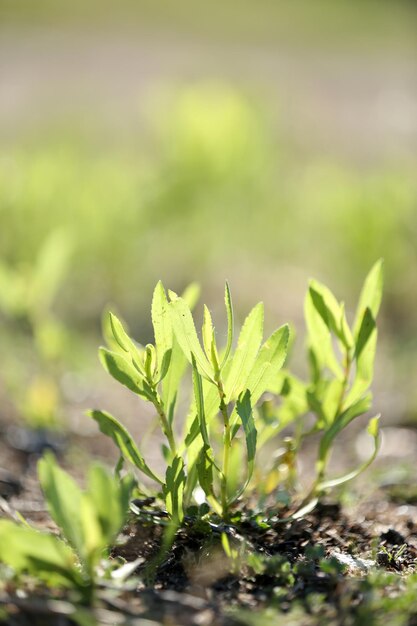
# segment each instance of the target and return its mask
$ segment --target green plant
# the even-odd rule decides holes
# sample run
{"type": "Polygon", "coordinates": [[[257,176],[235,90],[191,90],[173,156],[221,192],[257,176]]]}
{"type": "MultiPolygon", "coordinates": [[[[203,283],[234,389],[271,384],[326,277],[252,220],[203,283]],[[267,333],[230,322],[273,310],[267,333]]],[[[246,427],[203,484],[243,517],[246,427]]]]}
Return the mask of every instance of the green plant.
{"type": "Polygon", "coordinates": [[[283,371],[281,380],[276,382],[275,391],[283,396],[283,402],[277,411],[276,419],[285,424],[294,423],[296,433],[293,443],[293,455],[296,456],[305,438],[314,433],[320,433],[315,479],[301,509],[297,515],[302,515],[316,503],[321,493],[328,489],[342,484],[354,478],[367,468],[376,456],[379,446],[379,415],[370,419],[367,430],[374,442],[374,450],[366,462],[344,475],[336,478],[328,478],[328,467],[335,439],[354,419],[368,412],[371,406],[372,396],[369,389],[372,382],[377,340],[376,317],[380,307],[383,287],[383,263],[379,260],[372,268],[363,285],[352,327],[347,322],[344,303],[338,302],[328,288],[316,281],[311,280],[305,303],[305,316],[307,327],[307,347],[310,370],[310,380],[305,383],[290,373],[283,371]],[[315,419],[312,427],[305,430],[305,415],[312,413],[315,419]]]}
{"type": "MultiPolygon", "coordinates": [[[[227,316],[227,338],[225,348],[219,349],[210,312],[205,305],[200,343],[190,308],[196,298],[189,291],[181,298],[158,283],[153,294],[152,310],[155,344],[142,347],[130,338],[119,319],[111,313],[109,317],[111,333],[108,341],[114,349],[100,348],[100,358],[106,370],[118,381],[153,405],[165,439],[162,450],[166,465],[165,477],[160,476],[150,467],[126,429],[110,414],[97,410],[90,412],[103,433],[111,437],[120,450],[120,463],[127,459],[149,478],[159,485],[159,491],[172,518],[180,523],[185,511],[195,497],[200,498],[202,494],[217,514],[228,521],[231,509],[246,490],[265,482],[256,453],[286,427],[293,427],[293,436],[286,439],[279,467],[286,466],[285,480],[289,489],[294,489],[297,456],[302,442],[311,433],[321,433],[316,478],[297,516],[314,506],[323,491],[354,478],[370,464],[378,450],[378,417],[370,420],[368,430],[375,442],[374,451],[367,462],[345,475],[334,479],[327,478],[327,469],[335,438],[352,420],[369,410],[371,403],[369,388],[372,380],[377,336],[375,319],[382,296],[382,263],[378,262],[369,273],[362,290],[352,330],[348,324],[343,303],[338,303],[328,288],[315,281],[311,281],[306,300],[305,311],[308,333],[308,352],[312,378],[306,384],[282,368],[288,349],[289,329],[287,324],[278,329],[262,345],[264,305],[258,303],[247,316],[233,350],[234,327],[232,301],[228,284],[225,290],[225,304],[227,316]],[[182,435],[178,437],[179,421],[177,399],[188,362],[192,375],[192,392],[190,408],[182,426],[182,435]],[[263,396],[265,391],[273,391],[283,399],[276,409],[266,410],[263,396]],[[312,411],[316,417],[313,427],[305,430],[306,415],[312,411]],[[247,475],[242,478],[242,467],[247,475]]],[[[276,488],[283,477],[274,465],[266,478],[276,488]],[[271,471],[276,472],[271,482],[271,471]]]]}
{"type": "Polygon", "coordinates": [[[125,522],[134,481],[128,475],[121,480],[112,477],[101,465],[93,464],[89,469],[86,491],[82,491],[71,477],[57,465],[53,455],[47,455],[38,462],[38,474],[51,517],[57,525],[62,537],[36,530],[25,522],[18,524],[10,520],[0,520],[0,538],[1,546],[0,561],[11,568],[16,576],[28,575],[49,585],[77,588],[84,600],[90,602],[93,596],[95,585],[99,578],[98,566],[109,550],[125,522]]]}
{"type": "Polygon", "coordinates": [[[236,349],[232,349],[234,328],[232,302],[228,284],[225,290],[225,301],[228,323],[227,342],[223,351],[218,349],[214,328],[209,310],[205,306],[202,333],[203,342],[199,341],[189,305],[189,294],[182,298],[170,291],[168,298],[162,284],[158,283],[153,296],[152,309],[155,343],[142,348],[132,341],[117,318],[110,314],[111,329],[119,351],[100,348],[100,358],[107,371],[117,380],[154,405],[167,443],[163,445],[163,453],[167,465],[165,478],[159,477],[148,465],[129,434],[115,418],[101,411],[94,411],[90,414],[99,424],[102,431],[113,438],[121,453],[121,458],[129,460],[148,477],[159,484],[169,513],[175,518],[182,520],[185,505],[190,504],[196,485],[200,487],[214,510],[226,519],[232,506],[244,492],[252,476],[255,459],[257,434],[253,411],[260,398],[277,376],[286,356],[289,333],[288,326],[280,327],[261,347],[263,331],[263,304],[259,304],[250,312],[242,328],[236,349]],[[178,442],[173,428],[177,421],[176,401],[187,362],[191,366],[193,393],[190,411],[186,420],[182,436],[178,442]],[[247,469],[245,480],[236,486],[229,481],[230,460],[233,448],[242,446],[246,449],[247,469]],[[242,429],[244,436],[242,440],[238,435],[242,429]]]}
{"type": "MultiPolygon", "coordinates": [[[[18,355],[15,363],[8,356],[8,367],[4,368],[6,384],[20,414],[28,425],[35,428],[44,428],[58,425],[61,400],[57,374],[60,368],[68,341],[68,334],[66,329],[53,313],[52,305],[68,268],[71,250],[71,242],[68,234],[57,230],[47,237],[40,248],[37,257],[32,265],[12,266],[0,260],[0,310],[14,326],[13,333],[14,338],[21,330],[21,335],[29,335],[30,348],[29,355],[18,355]],[[31,363],[36,361],[36,372],[31,372],[31,363]],[[22,378],[25,383],[22,387],[22,378]]],[[[19,344],[18,338],[13,347],[19,344]]]]}

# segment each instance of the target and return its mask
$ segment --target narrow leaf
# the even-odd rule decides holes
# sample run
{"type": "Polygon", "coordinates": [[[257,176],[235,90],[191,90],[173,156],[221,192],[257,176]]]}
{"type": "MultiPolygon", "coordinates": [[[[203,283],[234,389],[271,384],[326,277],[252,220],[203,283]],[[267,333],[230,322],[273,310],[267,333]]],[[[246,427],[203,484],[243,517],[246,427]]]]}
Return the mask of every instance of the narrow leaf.
{"type": "Polygon", "coordinates": [[[253,474],[256,451],[257,433],[253,416],[251,401],[251,396],[249,390],[248,390],[240,396],[237,402],[236,407],[237,413],[241,419],[246,440],[248,468],[247,475],[247,483],[248,483],[253,474]]]}
{"type": "Polygon", "coordinates": [[[183,499],[184,487],[186,482],[186,478],[184,470],[184,463],[181,457],[175,456],[171,464],[167,469],[164,490],[167,510],[173,519],[179,522],[181,522],[184,516],[183,509],[183,499]]]}
{"type": "Polygon", "coordinates": [[[382,298],[384,275],[384,267],[383,260],[381,259],[374,264],[365,280],[359,299],[354,326],[354,334],[356,338],[361,326],[363,317],[366,309],[369,308],[373,318],[376,319],[380,306],[382,298]]]}
{"type": "Polygon", "coordinates": [[[149,468],[133,440],[130,434],[127,430],[118,420],[108,413],[97,410],[87,412],[99,425],[100,431],[112,439],[120,451],[124,458],[135,466],[147,476],[160,484],[164,482],[149,468]]]}
{"type": "Polygon", "coordinates": [[[305,316],[308,333],[308,341],[310,352],[310,357],[314,357],[314,369],[317,378],[323,368],[328,368],[339,378],[343,378],[343,373],[334,353],[329,325],[325,323],[314,302],[311,289],[309,289],[305,301],[305,316]]]}
{"type": "Polygon", "coordinates": [[[209,380],[213,380],[213,372],[211,366],[206,357],[202,349],[199,341],[190,309],[184,300],[180,297],[176,297],[171,301],[170,305],[172,313],[172,320],[174,332],[178,342],[185,355],[187,360],[191,365],[192,359],[191,355],[193,354],[196,360],[197,366],[201,374],[209,380]]]}
{"type": "Polygon", "coordinates": [[[79,555],[83,555],[83,540],[81,522],[79,513],[82,494],[81,490],[73,479],[64,471],[58,466],[53,456],[49,454],[43,457],[38,463],[38,474],[40,483],[45,496],[49,512],[54,521],[61,530],[66,539],[76,551],[79,555]]]}
{"type": "Polygon", "coordinates": [[[231,351],[233,340],[234,324],[233,309],[230,289],[228,284],[226,280],[225,289],[225,304],[227,315],[228,328],[227,335],[227,342],[222,362],[219,369],[222,369],[227,361],[229,357],[231,351]]]}
{"type": "Polygon", "coordinates": [[[320,442],[319,451],[319,460],[325,457],[328,449],[330,448],[335,438],[352,420],[368,411],[371,404],[371,396],[369,394],[349,407],[342,413],[339,416],[324,434],[320,442]]]}
{"type": "Polygon", "coordinates": [[[250,391],[252,404],[255,405],[258,400],[265,391],[274,383],[279,371],[283,365],[287,354],[287,349],[289,337],[289,329],[288,325],[284,325],[275,331],[263,345],[257,357],[246,382],[245,387],[250,391]]]}
{"type": "Polygon", "coordinates": [[[99,349],[99,357],[103,366],[110,375],[123,385],[135,393],[142,396],[148,400],[152,401],[153,393],[151,388],[132,364],[120,354],[110,351],[103,347],[99,349]]]}
{"type": "Polygon", "coordinates": [[[245,390],[245,385],[258,353],[263,334],[264,310],[263,303],[258,303],[252,310],[247,317],[240,332],[237,347],[232,359],[230,370],[225,383],[226,395],[226,402],[236,399],[241,392],[245,390]]]}
{"type": "Polygon", "coordinates": [[[379,425],[379,416],[378,416],[371,419],[368,425],[367,432],[373,437],[374,443],[374,448],[370,457],[364,463],[354,470],[342,476],[324,481],[318,485],[318,490],[324,490],[339,486],[355,478],[370,466],[376,457],[380,446],[379,425]]]}
{"type": "Polygon", "coordinates": [[[159,281],[156,286],[153,295],[151,313],[155,339],[155,344],[159,365],[161,364],[165,354],[172,348],[172,326],[170,316],[169,305],[164,288],[161,281],[159,281]]]}

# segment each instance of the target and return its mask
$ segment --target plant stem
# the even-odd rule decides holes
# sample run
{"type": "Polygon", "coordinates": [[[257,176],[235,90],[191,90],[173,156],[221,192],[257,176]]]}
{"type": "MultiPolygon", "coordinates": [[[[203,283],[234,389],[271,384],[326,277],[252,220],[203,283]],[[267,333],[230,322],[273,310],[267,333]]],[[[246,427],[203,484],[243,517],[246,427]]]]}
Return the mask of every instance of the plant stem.
{"type": "Polygon", "coordinates": [[[163,431],[166,436],[168,440],[169,446],[173,456],[176,456],[177,452],[176,444],[174,434],[170,423],[166,415],[160,398],[158,394],[155,395],[154,405],[158,413],[163,431]]]}
{"type": "Polygon", "coordinates": [[[231,444],[231,435],[230,422],[226,404],[225,401],[225,395],[222,382],[219,378],[217,383],[220,399],[220,411],[223,417],[224,426],[223,447],[222,475],[221,480],[221,501],[223,514],[223,518],[227,520],[229,512],[229,507],[227,495],[227,479],[229,467],[229,456],[231,444]]]}
{"type": "MultiPolygon", "coordinates": [[[[340,395],[333,420],[336,421],[342,411],[344,401],[349,382],[350,370],[351,370],[352,360],[349,350],[347,349],[345,354],[344,373],[340,395]]],[[[319,458],[319,470],[310,492],[314,495],[317,495],[320,490],[320,485],[323,481],[329,461],[331,452],[331,448],[329,447],[321,458],[319,458]]]]}

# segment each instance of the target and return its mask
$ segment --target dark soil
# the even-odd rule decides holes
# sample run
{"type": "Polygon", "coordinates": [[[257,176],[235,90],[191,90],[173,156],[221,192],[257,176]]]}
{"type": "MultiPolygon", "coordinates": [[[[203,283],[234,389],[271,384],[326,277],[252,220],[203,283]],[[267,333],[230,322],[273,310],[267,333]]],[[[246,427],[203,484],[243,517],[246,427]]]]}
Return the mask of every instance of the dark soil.
{"type": "MultiPolygon", "coordinates": [[[[98,590],[95,610],[79,607],[73,597],[46,589],[18,590],[11,585],[0,590],[0,624],[13,626],[118,624],[152,626],[156,624],[194,626],[230,626],[271,623],[286,623],[285,616],[301,610],[300,617],[290,623],[296,626],[307,624],[366,624],[370,589],[369,576],[371,572],[391,573],[397,586],[393,591],[386,587],[387,596],[399,593],[400,581],[413,572],[417,561],[417,529],[416,508],[388,492],[380,492],[347,513],[335,502],[323,502],[302,520],[282,521],[290,511],[272,509],[260,516],[251,509],[236,511],[229,525],[212,518],[201,520],[189,515],[166,550],[161,549],[168,522],[166,514],[151,499],[135,502],[136,509],[112,554],[113,559],[138,560],[138,567],[133,575],[120,590],[104,586],[98,590]],[[222,543],[222,535],[226,535],[230,547],[235,553],[235,560],[227,559],[222,543]],[[273,622],[264,621],[262,610],[275,610],[273,622]]],[[[7,468],[0,469],[0,516],[13,516],[16,509],[41,528],[53,529],[37,484],[34,463],[38,451],[14,449],[0,440],[0,452],[7,468]]],[[[415,624],[411,613],[406,625],[415,624]]]]}

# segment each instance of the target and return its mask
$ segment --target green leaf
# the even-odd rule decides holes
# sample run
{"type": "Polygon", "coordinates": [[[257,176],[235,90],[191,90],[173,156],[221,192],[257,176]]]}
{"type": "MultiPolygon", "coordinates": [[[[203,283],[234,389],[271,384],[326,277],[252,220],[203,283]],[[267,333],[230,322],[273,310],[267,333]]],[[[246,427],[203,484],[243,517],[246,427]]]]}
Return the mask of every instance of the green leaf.
{"type": "Polygon", "coordinates": [[[195,359],[193,354],[192,356],[193,380],[194,395],[199,425],[199,429],[205,445],[209,448],[211,447],[208,435],[205,413],[203,393],[203,389],[202,380],[197,368],[195,359]]]}
{"type": "Polygon", "coordinates": [[[341,339],[344,346],[349,350],[353,347],[354,343],[352,332],[349,326],[346,317],[345,304],[342,302],[340,306],[341,314],[340,322],[339,322],[341,333],[341,339]]]}
{"type": "Polygon", "coordinates": [[[343,303],[339,304],[330,290],[324,285],[315,280],[311,280],[309,290],[312,301],[317,312],[330,332],[333,332],[345,348],[350,349],[353,344],[353,339],[345,315],[345,308],[343,303]]]}
{"type": "Polygon", "coordinates": [[[170,304],[172,315],[172,320],[174,332],[178,342],[186,357],[189,363],[192,364],[192,353],[194,356],[199,370],[202,375],[209,380],[213,380],[213,370],[204,353],[199,342],[191,312],[185,301],[182,298],[174,296],[170,304]]]}
{"type": "Polygon", "coordinates": [[[98,520],[105,543],[103,547],[109,546],[113,541],[121,529],[125,522],[129,507],[130,499],[134,484],[133,478],[129,475],[125,476],[120,480],[112,475],[104,468],[100,464],[96,463],[89,468],[88,477],[88,496],[93,504],[94,513],[98,520]]]}
{"type": "Polygon", "coordinates": [[[257,356],[262,339],[263,333],[264,311],[263,303],[260,302],[254,307],[245,320],[239,336],[237,347],[232,359],[231,366],[225,385],[227,403],[234,399],[236,399],[243,390],[257,356]]]}
{"type": "Polygon", "coordinates": [[[228,327],[226,348],[220,368],[221,369],[223,368],[229,357],[231,350],[233,341],[234,325],[233,309],[230,289],[228,284],[226,280],[225,289],[225,304],[227,316],[228,327]]]}
{"type": "Polygon", "coordinates": [[[324,297],[318,289],[323,286],[317,284],[316,281],[311,281],[310,284],[309,291],[311,299],[316,310],[325,324],[329,331],[334,332],[337,336],[340,331],[339,330],[337,321],[340,317],[340,308],[335,298],[333,304],[333,310],[327,306],[324,297]]]}
{"type": "Polygon", "coordinates": [[[202,334],[203,344],[207,358],[210,359],[211,351],[211,347],[214,336],[214,329],[212,321],[211,313],[206,305],[204,305],[204,313],[202,330],[202,334]]]}
{"type": "Polygon", "coordinates": [[[103,411],[95,410],[87,412],[99,425],[100,431],[112,439],[120,451],[123,457],[139,469],[143,473],[150,478],[162,485],[163,481],[149,468],[128,431],[118,420],[108,413],[103,411]]]}
{"type": "Polygon", "coordinates": [[[374,264],[365,280],[359,299],[354,326],[354,335],[356,339],[362,324],[363,317],[367,308],[369,309],[375,321],[381,304],[384,279],[384,267],[383,260],[381,259],[374,264]]]}
{"type": "Polygon", "coordinates": [[[166,471],[166,476],[164,490],[167,511],[176,522],[181,522],[184,516],[183,507],[183,496],[186,480],[186,476],[184,470],[184,463],[182,458],[178,456],[175,456],[166,471]]]}
{"type": "Polygon", "coordinates": [[[263,345],[257,356],[254,364],[246,382],[245,387],[250,391],[252,404],[255,405],[258,400],[265,391],[268,390],[270,385],[273,385],[278,374],[284,363],[287,353],[287,349],[289,337],[289,329],[288,325],[284,325],[276,330],[263,345]]]}
{"type": "Polygon", "coordinates": [[[211,362],[215,375],[216,377],[219,372],[219,360],[215,336],[214,328],[210,312],[206,305],[204,305],[204,317],[202,329],[203,346],[208,360],[211,362]]]}
{"type": "Polygon", "coordinates": [[[251,396],[248,389],[246,392],[242,393],[237,402],[236,407],[237,413],[242,421],[243,429],[245,434],[247,453],[248,468],[246,485],[248,484],[253,472],[256,452],[257,436],[257,432],[254,421],[251,400],[251,396]]]}
{"type": "Polygon", "coordinates": [[[158,367],[159,375],[158,379],[156,382],[158,383],[162,381],[167,375],[169,371],[171,362],[172,354],[172,348],[165,352],[163,357],[162,362],[158,367]]]}
{"type": "Polygon", "coordinates": [[[51,516],[71,546],[75,549],[79,556],[84,557],[83,544],[82,527],[80,517],[80,507],[82,495],[82,491],[73,479],[57,465],[55,459],[51,454],[47,454],[38,463],[38,474],[40,483],[45,496],[49,512],[51,516]]]}
{"type": "Polygon", "coordinates": [[[369,308],[366,308],[358,331],[355,349],[355,357],[358,361],[361,355],[365,348],[371,336],[376,329],[376,324],[374,319],[372,313],[369,308]]]}
{"type": "Polygon", "coordinates": [[[172,424],[174,416],[175,407],[179,391],[181,380],[184,374],[187,365],[187,361],[184,354],[179,345],[175,336],[174,335],[171,353],[169,367],[166,374],[162,382],[162,389],[161,394],[164,406],[165,407],[169,422],[172,424]]]}
{"type": "Polygon", "coordinates": [[[328,451],[331,447],[335,438],[352,420],[368,411],[371,405],[371,397],[369,393],[368,395],[362,398],[355,403],[348,407],[345,411],[341,413],[329,428],[324,434],[320,442],[319,449],[319,464],[326,456],[328,451]]]}
{"type": "Polygon", "coordinates": [[[125,353],[127,353],[131,361],[138,371],[144,376],[145,374],[143,363],[142,355],[140,350],[133,340],[128,335],[122,323],[113,312],[109,312],[109,318],[112,334],[118,345],[125,353]]]}
{"type": "Polygon", "coordinates": [[[208,496],[213,496],[213,459],[211,450],[205,444],[200,450],[197,457],[196,466],[198,481],[205,494],[208,496]]]}
{"type": "Polygon", "coordinates": [[[330,323],[326,324],[321,314],[317,309],[317,299],[315,304],[313,300],[312,289],[309,289],[305,300],[305,316],[308,333],[308,341],[311,359],[317,379],[323,368],[328,368],[339,378],[343,378],[343,373],[334,353],[331,334],[329,328],[330,323]]]}
{"type": "Polygon", "coordinates": [[[318,486],[318,490],[324,490],[339,486],[355,478],[370,466],[376,457],[380,446],[379,425],[379,415],[370,420],[366,431],[371,435],[374,441],[374,448],[370,457],[364,463],[354,470],[342,476],[336,478],[323,481],[318,486]]]}
{"type": "Polygon", "coordinates": [[[85,584],[78,569],[75,555],[69,546],[57,537],[46,533],[41,533],[34,529],[18,525],[12,521],[3,519],[0,523],[0,542],[1,548],[0,561],[10,567],[18,574],[26,572],[51,584],[68,586],[85,584]]]}
{"type": "Polygon", "coordinates": [[[135,367],[120,354],[110,351],[103,347],[99,348],[99,357],[103,366],[108,373],[119,382],[135,393],[152,402],[154,395],[152,389],[143,378],[135,367]]]}
{"type": "Polygon", "coordinates": [[[368,307],[365,312],[358,332],[354,356],[356,363],[356,368],[355,377],[350,391],[346,399],[347,404],[355,401],[370,388],[373,378],[377,341],[377,330],[375,322],[371,312],[368,307]]]}
{"type": "Polygon", "coordinates": [[[162,364],[164,356],[172,347],[172,325],[170,317],[169,305],[165,291],[161,281],[159,281],[156,286],[153,295],[151,313],[155,339],[155,344],[158,360],[158,365],[162,364]]]}

